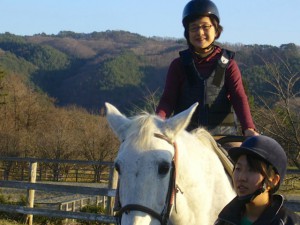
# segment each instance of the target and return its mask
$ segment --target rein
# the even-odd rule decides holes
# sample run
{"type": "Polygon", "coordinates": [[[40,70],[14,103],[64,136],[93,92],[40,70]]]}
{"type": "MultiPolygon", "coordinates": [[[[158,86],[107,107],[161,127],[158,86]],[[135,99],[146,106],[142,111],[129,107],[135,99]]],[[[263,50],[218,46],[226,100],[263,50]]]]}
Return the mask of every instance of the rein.
{"type": "Polygon", "coordinates": [[[164,208],[161,213],[159,213],[150,208],[137,204],[129,204],[122,207],[120,201],[118,191],[119,186],[118,185],[117,191],[117,195],[116,197],[117,203],[120,207],[115,216],[117,219],[117,225],[121,225],[121,220],[123,213],[127,214],[131,211],[139,211],[148,214],[154,218],[160,221],[161,225],[167,225],[171,212],[173,206],[175,202],[176,193],[178,192],[178,188],[176,185],[176,170],[178,158],[178,153],[177,155],[178,150],[176,142],[173,142],[164,135],[158,133],[154,133],[154,137],[156,137],[162,139],[166,141],[174,147],[174,153],[170,175],[169,185],[167,194],[164,208]]]}

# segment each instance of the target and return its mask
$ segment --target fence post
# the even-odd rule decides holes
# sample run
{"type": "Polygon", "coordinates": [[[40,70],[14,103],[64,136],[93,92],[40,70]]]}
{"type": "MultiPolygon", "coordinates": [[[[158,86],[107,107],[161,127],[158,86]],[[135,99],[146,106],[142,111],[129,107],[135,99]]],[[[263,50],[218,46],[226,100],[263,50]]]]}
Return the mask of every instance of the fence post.
{"type": "MultiPolygon", "coordinates": [[[[30,165],[30,175],[29,182],[31,183],[35,183],[36,181],[37,163],[38,162],[31,162],[30,165]]],[[[35,207],[34,206],[34,200],[35,190],[31,189],[28,189],[27,200],[27,206],[31,208],[35,207]]],[[[26,224],[31,225],[33,224],[33,216],[32,214],[28,214],[26,218],[26,224]]]]}
{"type": "MultiPolygon", "coordinates": [[[[118,175],[115,169],[114,170],[114,166],[111,166],[110,168],[109,183],[108,188],[111,189],[116,189],[117,187],[118,175]]],[[[107,199],[106,210],[108,215],[113,215],[114,199],[113,197],[108,197],[107,199]]]]}
{"type": "Polygon", "coordinates": [[[107,200],[106,197],[107,196],[102,196],[102,206],[105,210],[107,200]]]}
{"type": "Polygon", "coordinates": [[[43,167],[41,162],[39,165],[39,181],[42,181],[42,171],[43,167]]]}
{"type": "Polygon", "coordinates": [[[77,166],[76,167],[75,172],[76,176],[75,174],[76,178],[76,182],[78,182],[78,176],[79,170],[77,166]]]}
{"type": "Polygon", "coordinates": [[[84,206],[84,199],[80,199],[80,211],[84,206]]]}

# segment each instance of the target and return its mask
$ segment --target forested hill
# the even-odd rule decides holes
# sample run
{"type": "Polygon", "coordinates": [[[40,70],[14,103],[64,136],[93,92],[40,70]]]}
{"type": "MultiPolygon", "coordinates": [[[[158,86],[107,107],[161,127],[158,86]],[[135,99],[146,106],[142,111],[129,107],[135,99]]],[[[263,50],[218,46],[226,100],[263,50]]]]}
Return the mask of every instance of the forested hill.
{"type": "MultiPolygon", "coordinates": [[[[164,84],[167,69],[172,59],[178,56],[178,51],[186,48],[186,43],[184,39],[167,39],[156,37],[149,38],[123,31],[94,32],[89,34],[84,34],[65,31],[55,35],[40,34],[31,36],[18,36],[8,33],[0,34],[0,64],[2,69],[9,72],[23,77],[51,96],[57,99],[57,104],[63,106],[73,104],[95,111],[99,111],[106,101],[118,106],[123,111],[131,110],[137,106],[143,106],[145,100],[153,97],[157,99],[161,94],[164,84]]],[[[285,74],[286,68],[292,74],[298,73],[300,69],[300,47],[291,43],[283,44],[279,47],[267,45],[249,45],[218,43],[226,48],[236,51],[236,58],[249,91],[254,95],[265,95],[270,88],[264,79],[269,76],[270,68],[276,69],[279,74],[285,74]],[[280,66],[276,67],[267,67],[271,63],[280,66]]],[[[300,89],[300,85],[298,82],[294,88],[300,89]]]]}

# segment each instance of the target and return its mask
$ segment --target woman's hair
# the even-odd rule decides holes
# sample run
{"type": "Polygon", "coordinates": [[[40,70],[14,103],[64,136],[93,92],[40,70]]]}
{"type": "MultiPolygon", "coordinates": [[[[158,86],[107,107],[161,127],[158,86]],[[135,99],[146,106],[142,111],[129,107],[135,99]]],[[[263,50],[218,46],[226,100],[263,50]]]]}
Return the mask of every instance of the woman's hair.
{"type": "MultiPolygon", "coordinates": [[[[189,47],[193,47],[192,46],[189,40],[189,24],[202,17],[203,16],[196,16],[194,17],[189,17],[184,24],[184,35],[186,39],[189,46],[189,47]]],[[[208,17],[209,17],[212,23],[215,28],[216,32],[216,35],[215,40],[219,38],[223,30],[223,28],[219,23],[217,18],[213,15],[209,15],[208,17]]]]}
{"type": "Polygon", "coordinates": [[[258,172],[264,177],[264,181],[267,186],[270,187],[269,193],[272,194],[276,192],[279,189],[280,183],[279,181],[276,186],[269,180],[274,177],[277,173],[272,165],[271,165],[264,160],[260,158],[250,155],[246,155],[246,158],[249,166],[253,171],[258,172]]]}

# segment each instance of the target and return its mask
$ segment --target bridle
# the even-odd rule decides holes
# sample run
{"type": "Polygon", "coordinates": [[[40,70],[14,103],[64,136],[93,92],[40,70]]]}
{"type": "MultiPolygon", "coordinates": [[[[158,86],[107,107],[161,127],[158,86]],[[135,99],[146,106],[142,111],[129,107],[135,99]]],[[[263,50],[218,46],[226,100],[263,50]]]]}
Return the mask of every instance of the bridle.
{"type": "Polygon", "coordinates": [[[119,206],[115,215],[115,216],[117,220],[117,225],[121,225],[121,221],[123,213],[127,214],[131,211],[138,211],[143,212],[158,220],[158,222],[159,220],[161,225],[167,225],[171,212],[172,209],[175,202],[176,194],[177,193],[179,189],[176,184],[176,177],[177,155],[177,151],[178,151],[176,142],[173,142],[168,138],[165,135],[157,133],[154,133],[154,136],[158,138],[162,139],[166,141],[174,147],[174,155],[172,160],[172,164],[170,173],[170,177],[167,195],[166,197],[165,204],[164,208],[161,213],[159,213],[150,208],[137,204],[130,204],[123,206],[121,206],[121,205],[118,192],[119,190],[119,184],[117,188],[116,202],[119,206]]]}

